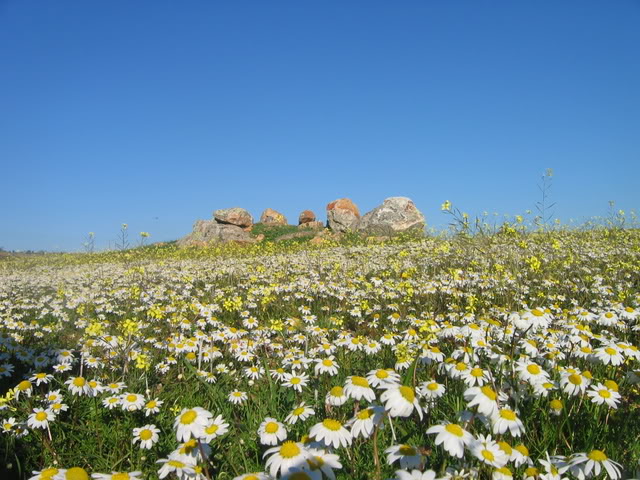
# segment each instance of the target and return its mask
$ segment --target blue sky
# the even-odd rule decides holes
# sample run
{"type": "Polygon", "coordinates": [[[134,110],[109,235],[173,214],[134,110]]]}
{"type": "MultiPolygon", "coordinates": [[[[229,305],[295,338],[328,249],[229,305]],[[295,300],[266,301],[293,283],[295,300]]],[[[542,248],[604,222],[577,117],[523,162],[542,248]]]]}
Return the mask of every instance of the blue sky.
{"type": "Polygon", "coordinates": [[[640,3],[636,1],[360,1],[237,1],[231,2],[117,1],[100,2],[0,0],[0,245],[6,249],[79,250],[87,232],[94,231],[99,249],[113,243],[122,222],[128,222],[132,236],[147,230],[155,241],[176,239],[189,232],[195,219],[210,218],[214,209],[242,205],[257,218],[265,207],[281,210],[293,224],[302,209],[312,209],[323,220],[325,204],[344,195],[353,199],[364,214],[390,196],[409,196],[426,215],[429,226],[444,226],[448,220],[438,209],[446,198],[470,213],[518,214],[533,208],[539,197],[536,182],[547,167],[555,170],[552,199],[557,202],[555,214],[565,221],[606,214],[610,199],[626,211],[640,207],[640,3]]]}

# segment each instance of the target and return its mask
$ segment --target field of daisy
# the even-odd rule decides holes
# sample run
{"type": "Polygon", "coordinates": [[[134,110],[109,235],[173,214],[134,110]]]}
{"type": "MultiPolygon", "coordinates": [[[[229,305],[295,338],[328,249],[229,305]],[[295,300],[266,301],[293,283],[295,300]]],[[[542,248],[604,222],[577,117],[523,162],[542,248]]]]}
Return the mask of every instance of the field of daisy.
{"type": "Polygon", "coordinates": [[[640,467],[640,230],[600,229],[527,233],[512,228],[490,235],[390,239],[382,243],[353,238],[316,245],[293,242],[187,249],[162,244],[126,251],[3,259],[0,263],[0,456],[1,479],[145,479],[162,478],[240,480],[492,478],[496,479],[635,478],[640,467]]]}

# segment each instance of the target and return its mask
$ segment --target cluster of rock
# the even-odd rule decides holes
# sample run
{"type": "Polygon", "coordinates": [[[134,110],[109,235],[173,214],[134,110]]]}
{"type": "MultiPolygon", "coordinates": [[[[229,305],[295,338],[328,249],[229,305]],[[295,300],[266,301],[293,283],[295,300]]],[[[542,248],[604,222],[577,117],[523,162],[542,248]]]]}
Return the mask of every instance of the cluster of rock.
{"type": "MultiPolygon", "coordinates": [[[[345,232],[352,231],[374,236],[391,236],[398,233],[412,231],[422,231],[425,226],[425,217],[408,197],[389,197],[382,204],[361,217],[358,207],[349,198],[341,198],[329,203],[326,208],[327,214],[327,228],[334,232],[345,232]]],[[[212,220],[199,220],[195,222],[192,232],[178,241],[179,245],[185,246],[194,245],[202,245],[212,242],[225,242],[252,243],[261,240],[260,236],[254,236],[250,233],[254,224],[252,215],[243,208],[235,207],[226,209],[214,210],[212,220]]],[[[318,221],[313,211],[305,210],[299,215],[298,226],[302,232],[285,235],[279,239],[286,239],[303,236],[314,236],[314,240],[321,237],[313,232],[324,229],[323,223],[318,221]]],[[[259,223],[269,226],[289,225],[286,217],[278,211],[268,208],[262,212],[259,223]]]]}

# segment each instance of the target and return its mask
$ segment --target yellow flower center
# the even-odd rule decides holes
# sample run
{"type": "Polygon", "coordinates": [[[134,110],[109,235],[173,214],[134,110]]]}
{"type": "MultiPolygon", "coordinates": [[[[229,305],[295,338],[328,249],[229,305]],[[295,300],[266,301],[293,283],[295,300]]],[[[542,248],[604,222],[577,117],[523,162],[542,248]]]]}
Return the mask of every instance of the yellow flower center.
{"type": "Polygon", "coordinates": [[[343,396],[343,388],[340,386],[334,386],[330,391],[330,395],[335,397],[339,397],[343,396]]]}
{"type": "Polygon", "coordinates": [[[527,366],[527,370],[530,374],[535,375],[536,375],[540,374],[541,370],[539,366],[536,364],[531,364],[527,366]]]}
{"type": "Polygon", "coordinates": [[[455,424],[448,424],[445,426],[445,430],[449,433],[458,437],[462,438],[464,434],[463,430],[459,425],[455,424]]]}
{"type": "Polygon", "coordinates": [[[506,409],[501,409],[499,413],[501,418],[512,421],[516,419],[516,413],[509,409],[504,408],[506,409]]]}
{"type": "Polygon", "coordinates": [[[279,452],[280,456],[287,459],[296,457],[302,452],[296,443],[292,441],[285,441],[281,447],[279,452]]]}
{"type": "Polygon", "coordinates": [[[512,448],[508,443],[504,441],[500,441],[499,443],[498,441],[499,448],[505,452],[506,454],[510,456],[512,453],[512,448]]]}
{"type": "Polygon", "coordinates": [[[39,379],[42,379],[46,377],[46,374],[44,373],[39,373],[35,374],[35,377],[39,379]]]}
{"type": "Polygon", "coordinates": [[[139,436],[141,439],[146,441],[147,440],[151,439],[153,435],[153,432],[149,429],[143,429],[139,434],[139,436]]]}
{"type": "Polygon", "coordinates": [[[617,353],[616,350],[611,347],[606,347],[605,350],[606,353],[611,356],[615,355],[617,353]]]}
{"type": "Polygon", "coordinates": [[[582,383],[582,378],[580,375],[573,373],[575,374],[571,374],[568,378],[569,382],[575,385],[581,385],[582,383]]]}
{"type": "Polygon", "coordinates": [[[76,377],[73,381],[73,385],[77,387],[81,387],[85,386],[86,382],[86,380],[82,377],[76,377]]]}
{"type": "Polygon", "coordinates": [[[193,411],[194,410],[190,410],[181,415],[180,419],[180,423],[186,425],[193,423],[197,417],[197,412],[193,411]]]}
{"type": "Polygon", "coordinates": [[[145,406],[149,409],[155,408],[157,406],[157,402],[154,400],[150,401],[145,406]]]}
{"type": "Polygon", "coordinates": [[[427,389],[431,391],[435,391],[437,390],[439,385],[435,382],[432,382],[427,385],[427,389]]]}
{"type": "Polygon", "coordinates": [[[529,452],[528,448],[524,445],[522,444],[520,444],[515,447],[514,448],[520,453],[524,456],[527,457],[529,456],[529,452]]]}
{"type": "Polygon", "coordinates": [[[587,455],[589,459],[590,459],[597,462],[604,462],[608,458],[604,452],[600,450],[593,450],[587,455]]]}
{"type": "Polygon", "coordinates": [[[389,377],[389,373],[385,370],[383,369],[381,369],[376,371],[376,377],[379,379],[385,379],[389,377]]]}
{"type": "Polygon", "coordinates": [[[490,387],[486,385],[480,388],[483,394],[491,400],[494,401],[497,399],[497,395],[495,391],[490,387]]]}
{"type": "Polygon", "coordinates": [[[32,386],[32,385],[28,380],[24,380],[19,383],[17,387],[19,391],[24,391],[29,390],[32,386]]]}
{"type": "Polygon", "coordinates": [[[128,473],[114,473],[116,474],[112,474],[111,479],[112,480],[128,480],[131,478],[128,473]]]}
{"type": "Polygon", "coordinates": [[[181,469],[185,467],[185,465],[183,462],[175,460],[170,460],[166,463],[169,465],[177,469],[181,469]]]}
{"type": "Polygon", "coordinates": [[[70,480],[88,480],[89,478],[88,473],[83,468],[79,467],[74,467],[67,470],[65,479],[70,480]]]}
{"type": "Polygon", "coordinates": [[[330,359],[324,359],[322,362],[323,365],[327,367],[329,367],[333,366],[333,361],[330,359]]]}
{"type": "Polygon", "coordinates": [[[561,400],[555,399],[550,402],[550,407],[555,410],[561,410],[563,407],[561,400]]]}
{"type": "Polygon", "coordinates": [[[472,376],[477,378],[482,377],[484,373],[483,369],[479,368],[480,367],[476,367],[472,369],[470,373],[472,376]]]}
{"type": "Polygon", "coordinates": [[[291,377],[290,383],[296,385],[300,383],[301,381],[302,380],[298,377],[293,377],[292,379],[291,377]]]}
{"type": "Polygon", "coordinates": [[[126,400],[129,402],[135,402],[137,400],[137,396],[133,394],[129,394],[128,396],[127,394],[126,400]]]}
{"type": "Polygon", "coordinates": [[[216,424],[212,424],[205,429],[205,432],[208,434],[213,434],[217,432],[219,428],[220,427],[216,424]]]}
{"type": "Polygon", "coordinates": [[[272,434],[278,431],[279,429],[279,427],[277,423],[273,422],[268,422],[265,427],[265,432],[269,434],[272,434]]]}
{"type": "Polygon", "coordinates": [[[467,366],[464,362],[458,362],[456,365],[456,370],[461,371],[462,371],[466,370],[467,366]]]}
{"type": "Polygon", "coordinates": [[[410,387],[406,386],[400,386],[398,389],[399,392],[404,399],[410,403],[413,403],[415,399],[415,394],[414,390],[410,387]]]}
{"type": "Polygon", "coordinates": [[[35,418],[36,420],[41,422],[47,419],[48,417],[47,413],[45,412],[38,412],[35,416],[35,418]]]}
{"type": "Polygon", "coordinates": [[[359,376],[352,376],[351,379],[352,384],[361,387],[366,388],[370,388],[369,382],[368,382],[366,378],[359,376]]]}
{"type": "Polygon", "coordinates": [[[417,450],[415,448],[408,445],[401,445],[399,449],[399,453],[404,456],[414,456],[417,454],[417,450]]]}
{"type": "Polygon", "coordinates": [[[606,389],[602,389],[598,391],[598,394],[603,398],[609,398],[611,397],[611,393],[607,390],[606,389]]]}
{"type": "Polygon", "coordinates": [[[255,475],[251,475],[244,477],[244,480],[259,480],[259,477],[255,475]]]}
{"type": "Polygon", "coordinates": [[[538,309],[534,309],[530,311],[534,316],[539,317],[543,316],[544,314],[544,312],[538,309]]]}
{"type": "Polygon", "coordinates": [[[372,415],[372,410],[368,408],[366,409],[364,409],[359,412],[358,411],[357,417],[358,419],[363,420],[369,419],[372,415]]]}
{"type": "Polygon", "coordinates": [[[4,423],[3,426],[4,429],[7,430],[11,430],[13,426],[13,424],[9,423],[4,423]]]}
{"type": "Polygon", "coordinates": [[[537,477],[539,473],[539,471],[537,468],[533,467],[528,467],[525,471],[525,476],[530,477],[537,477]]]}
{"type": "Polygon", "coordinates": [[[326,419],[322,422],[323,426],[329,430],[333,431],[337,431],[341,429],[342,428],[342,424],[338,421],[333,419],[326,419]]]}
{"type": "Polygon", "coordinates": [[[57,474],[59,470],[56,468],[48,468],[46,469],[41,471],[40,474],[40,478],[43,480],[50,480],[57,474]]]}
{"type": "Polygon", "coordinates": [[[490,462],[494,461],[495,459],[495,458],[494,454],[490,451],[486,449],[483,449],[481,453],[484,459],[490,462]]]}

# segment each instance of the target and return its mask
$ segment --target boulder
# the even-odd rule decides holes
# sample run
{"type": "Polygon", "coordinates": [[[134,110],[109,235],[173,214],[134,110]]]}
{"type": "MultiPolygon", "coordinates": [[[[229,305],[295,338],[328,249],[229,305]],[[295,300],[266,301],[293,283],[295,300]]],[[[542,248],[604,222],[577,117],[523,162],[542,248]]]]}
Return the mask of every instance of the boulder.
{"type": "Polygon", "coordinates": [[[215,210],[213,213],[214,218],[217,223],[222,224],[234,225],[243,228],[250,228],[253,224],[253,218],[247,210],[239,207],[232,208],[215,210]]]}
{"type": "Polygon", "coordinates": [[[216,220],[199,220],[194,223],[192,232],[181,239],[177,242],[179,246],[191,246],[207,244],[213,242],[226,242],[253,243],[255,240],[251,235],[240,227],[235,225],[218,223],[216,220]]]}
{"type": "Polygon", "coordinates": [[[320,230],[324,228],[324,224],[321,222],[317,221],[313,221],[311,222],[303,223],[298,225],[299,230],[300,229],[307,229],[320,230]]]}
{"type": "Polygon", "coordinates": [[[326,208],[327,212],[327,226],[334,231],[343,232],[351,230],[355,230],[360,219],[360,214],[357,206],[348,198],[341,198],[329,203],[326,208]]]}
{"type": "Polygon", "coordinates": [[[266,208],[262,213],[260,219],[260,223],[267,225],[286,225],[288,224],[287,220],[285,216],[279,212],[270,208],[266,208]]]}
{"type": "Polygon", "coordinates": [[[391,197],[384,200],[383,204],[375,208],[363,216],[358,223],[357,229],[370,235],[387,236],[402,232],[413,231],[422,231],[425,226],[425,217],[417,208],[411,199],[404,197],[391,197]]]}
{"type": "Polygon", "coordinates": [[[316,221],[316,217],[314,212],[309,210],[305,210],[299,214],[299,225],[307,224],[308,223],[314,222],[316,221]]]}

